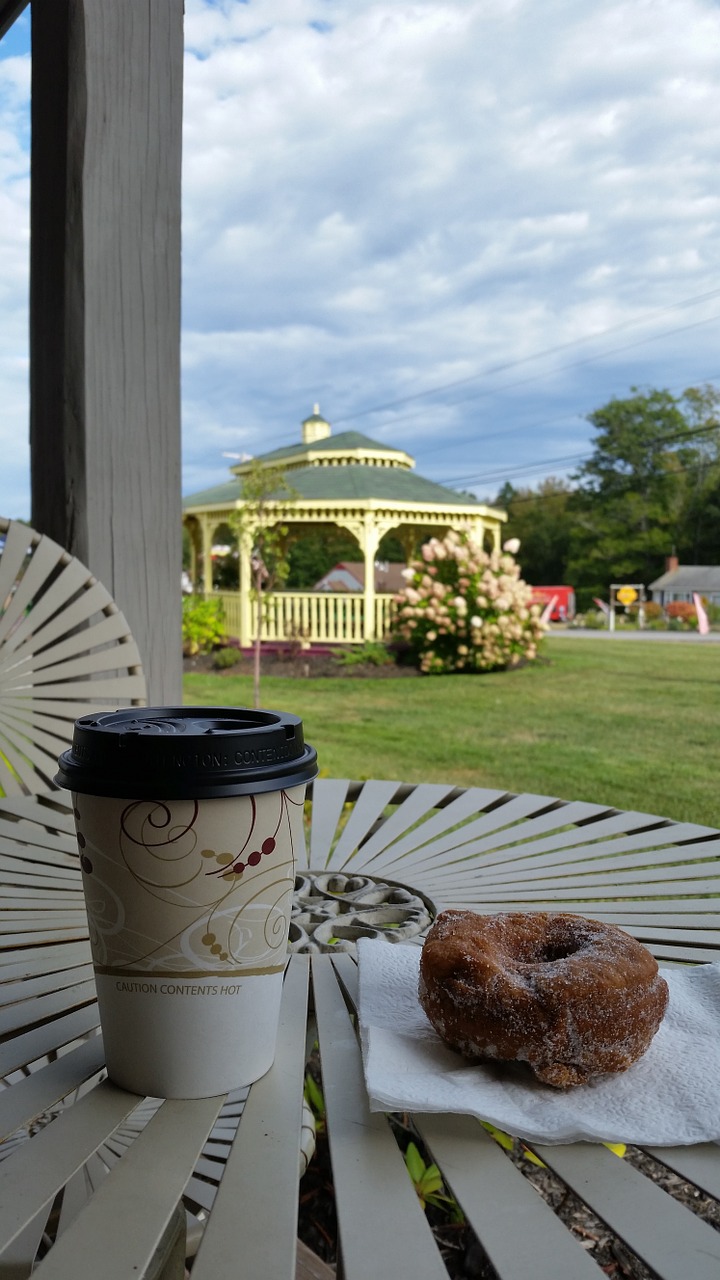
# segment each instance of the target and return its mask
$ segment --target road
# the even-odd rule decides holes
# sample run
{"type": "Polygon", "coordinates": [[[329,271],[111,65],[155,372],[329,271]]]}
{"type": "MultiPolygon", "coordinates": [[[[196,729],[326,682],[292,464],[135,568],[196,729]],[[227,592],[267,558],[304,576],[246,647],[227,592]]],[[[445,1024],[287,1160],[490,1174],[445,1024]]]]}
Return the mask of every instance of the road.
{"type": "Polygon", "coordinates": [[[614,631],[577,628],[559,628],[552,627],[547,634],[550,638],[597,639],[612,641],[642,641],[697,644],[709,644],[720,643],[720,631],[712,631],[703,637],[694,631],[675,631],[639,630],[619,628],[614,631]]]}

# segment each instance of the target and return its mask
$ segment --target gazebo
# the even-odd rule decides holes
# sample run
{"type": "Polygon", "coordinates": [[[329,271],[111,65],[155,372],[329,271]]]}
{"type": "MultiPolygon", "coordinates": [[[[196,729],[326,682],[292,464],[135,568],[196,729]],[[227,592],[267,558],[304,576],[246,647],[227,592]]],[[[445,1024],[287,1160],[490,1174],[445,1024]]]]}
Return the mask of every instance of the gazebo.
{"type": "Polygon", "coordinates": [[[228,630],[245,646],[254,639],[249,590],[253,524],[244,511],[243,481],[254,465],[281,471],[293,493],[290,499],[280,489],[268,505],[269,516],[288,528],[288,538],[298,538],[310,528],[335,527],[349,532],[356,540],[365,569],[363,591],[353,592],[274,591],[264,612],[263,639],[280,640],[302,637],[312,642],[364,642],[382,638],[388,628],[393,595],[376,591],[374,566],[383,536],[393,531],[401,542],[407,561],[429,534],[443,535],[449,528],[469,530],[479,543],[499,547],[505,513],[415,474],[415,461],[406,451],[383,444],[353,430],[335,434],[317,407],[302,423],[301,441],[231,467],[232,481],[185,497],[183,520],[191,539],[191,578],[201,583],[205,598],[222,598],[228,630]],[[219,526],[234,524],[242,529],[236,541],[239,559],[239,586],[236,592],[214,591],[212,576],[212,549],[219,526]]]}

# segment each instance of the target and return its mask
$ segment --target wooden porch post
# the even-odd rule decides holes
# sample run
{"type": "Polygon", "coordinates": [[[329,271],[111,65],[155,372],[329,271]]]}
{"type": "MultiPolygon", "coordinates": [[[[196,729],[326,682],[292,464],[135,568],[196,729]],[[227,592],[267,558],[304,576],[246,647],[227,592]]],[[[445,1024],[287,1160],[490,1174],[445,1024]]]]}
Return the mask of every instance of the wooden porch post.
{"type": "Polygon", "coordinates": [[[180,179],[184,0],[32,0],[31,335],[31,439],[32,523],[86,562],[113,595],[138,641],[152,703],[173,703],[181,697],[180,306],[180,179]]]}

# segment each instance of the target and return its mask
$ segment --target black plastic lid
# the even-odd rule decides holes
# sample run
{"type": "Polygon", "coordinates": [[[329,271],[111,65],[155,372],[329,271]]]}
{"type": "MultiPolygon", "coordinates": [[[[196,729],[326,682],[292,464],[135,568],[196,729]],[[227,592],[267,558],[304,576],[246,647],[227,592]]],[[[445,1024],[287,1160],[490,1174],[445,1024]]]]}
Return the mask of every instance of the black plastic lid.
{"type": "Polygon", "coordinates": [[[72,747],[61,755],[55,782],[77,793],[135,799],[211,798],[278,790],[310,781],[317,775],[317,751],[305,743],[300,717],[284,712],[236,707],[144,707],[84,716],[75,722],[72,747]]]}

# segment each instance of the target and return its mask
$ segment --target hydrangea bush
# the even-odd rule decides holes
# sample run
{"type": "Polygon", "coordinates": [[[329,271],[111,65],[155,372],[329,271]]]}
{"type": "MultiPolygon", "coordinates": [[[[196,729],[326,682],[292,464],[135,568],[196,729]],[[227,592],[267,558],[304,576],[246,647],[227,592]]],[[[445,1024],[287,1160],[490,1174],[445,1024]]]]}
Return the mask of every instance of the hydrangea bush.
{"type": "Polygon", "coordinates": [[[411,562],[404,574],[407,586],[395,597],[397,607],[395,629],[409,643],[420,669],[427,673],[488,671],[510,667],[537,657],[539,641],[546,630],[538,606],[531,603],[531,587],[520,578],[520,568],[514,557],[520,545],[516,538],[505,543],[502,551],[485,552],[466,532],[451,531],[441,540],[433,538],[422,547],[422,559],[411,562]]]}

